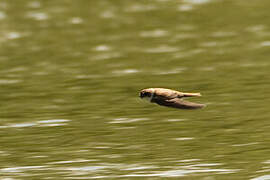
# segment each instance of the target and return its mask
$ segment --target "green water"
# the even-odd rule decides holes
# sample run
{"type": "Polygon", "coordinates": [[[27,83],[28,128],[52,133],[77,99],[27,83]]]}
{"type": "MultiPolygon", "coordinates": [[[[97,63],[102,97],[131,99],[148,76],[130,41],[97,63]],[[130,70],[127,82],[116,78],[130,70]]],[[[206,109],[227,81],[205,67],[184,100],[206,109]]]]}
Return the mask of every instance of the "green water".
{"type": "Polygon", "coordinates": [[[0,2],[0,180],[31,179],[162,179],[213,180],[242,179],[263,180],[270,179],[270,95],[269,91],[270,85],[270,16],[269,11],[270,1],[266,0],[251,1],[241,0],[149,0],[142,1],[120,0],[109,1],[103,0],[68,0],[64,1],[54,0],[38,1],[14,0],[10,1],[4,0],[0,2]],[[203,96],[199,98],[192,98],[192,101],[207,104],[205,109],[192,111],[178,110],[159,106],[142,101],[138,96],[140,90],[148,87],[164,87],[189,92],[201,92],[203,96]]]}

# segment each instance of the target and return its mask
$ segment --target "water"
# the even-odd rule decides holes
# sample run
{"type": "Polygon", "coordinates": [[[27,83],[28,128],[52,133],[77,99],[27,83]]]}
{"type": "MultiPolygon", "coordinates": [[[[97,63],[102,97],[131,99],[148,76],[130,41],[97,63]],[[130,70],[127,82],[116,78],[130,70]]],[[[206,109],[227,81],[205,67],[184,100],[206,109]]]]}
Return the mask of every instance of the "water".
{"type": "Polygon", "coordinates": [[[270,120],[269,68],[270,25],[269,20],[269,1],[265,0],[258,2],[239,0],[235,1],[215,0],[164,0],[130,1],[123,0],[111,1],[102,0],[96,1],[71,0],[61,1],[52,0],[42,1],[30,1],[15,0],[0,2],[0,144],[0,179],[162,179],[171,178],[212,180],[239,179],[265,180],[270,178],[270,120]],[[141,101],[138,96],[140,90],[149,87],[164,87],[189,92],[201,92],[203,96],[199,98],[192,98],[194,102],[204,103],[209,106],[201,110],[193,111],[177,110],[159,106],[141,101]]]}

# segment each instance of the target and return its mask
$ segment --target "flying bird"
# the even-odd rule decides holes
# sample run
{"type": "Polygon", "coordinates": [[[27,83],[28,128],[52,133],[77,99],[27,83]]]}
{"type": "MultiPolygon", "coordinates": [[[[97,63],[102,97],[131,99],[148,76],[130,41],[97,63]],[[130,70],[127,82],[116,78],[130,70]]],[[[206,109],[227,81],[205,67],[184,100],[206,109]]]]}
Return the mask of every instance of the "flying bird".
{"type": "Polygon", "coordinates": [[[164,106],[182,109],[197,109],[205,107],[207,105],[195,103],[187,101],[184,101],[183,98],[188,97],[198,97],[202,95],[199,93],[187,93],[181,92],[174,90],[162,88],[148,88],[140,91],[140,98],[144,99],[148,99],[151,103],[155,103],[159,105],[164,106]]]}

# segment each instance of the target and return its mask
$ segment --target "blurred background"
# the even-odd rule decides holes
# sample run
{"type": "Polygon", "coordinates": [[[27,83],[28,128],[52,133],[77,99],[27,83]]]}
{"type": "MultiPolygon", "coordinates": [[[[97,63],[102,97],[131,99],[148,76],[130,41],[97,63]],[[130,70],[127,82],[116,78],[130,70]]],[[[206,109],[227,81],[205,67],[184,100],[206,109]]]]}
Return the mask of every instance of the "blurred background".
{"type": "Polygon", "coordinates": [[[103,0],[61,0],[2,0],[0,5],[0,178],[4,180],[29,179],[164,179],[211,180],[242,179],[263,180],[270,179],[270,99],[270,75],[270,27],[269,0],[246,1],[242,0],[118,0],[111,1],[103,0]],[[139,97],[139,91],[148,87],[164,87],[187,92],[201,92],[203,97],[190,100],[209,105],[202,110],[188,111],[162,107],[142,101],[139,97]]]}

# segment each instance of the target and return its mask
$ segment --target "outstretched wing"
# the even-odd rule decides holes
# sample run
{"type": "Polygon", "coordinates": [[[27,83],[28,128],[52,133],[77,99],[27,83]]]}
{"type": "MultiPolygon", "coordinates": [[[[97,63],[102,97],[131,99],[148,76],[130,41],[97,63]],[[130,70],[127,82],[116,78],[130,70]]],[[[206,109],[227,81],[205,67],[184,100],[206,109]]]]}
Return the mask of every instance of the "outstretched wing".
{"type": "Polygon", "coordinates": [[[157,104],[170,107],[182,109],[197,109],[205,107],[205,105],[204,104],[200,104],[187,101],[181,100],[183,99],[176,98],[172,99],[163,101],[155,101],[157,104]]]}
{"type": "Polygon", "coordinates": [[[181,92],[174,90],[162,88],[152,88],[154,93],[156,97],[166,100],[167,98],[167,100],[176,98],[191,97],[198,97],[202,95],[199,93],[189,93],[181,92]]]}

